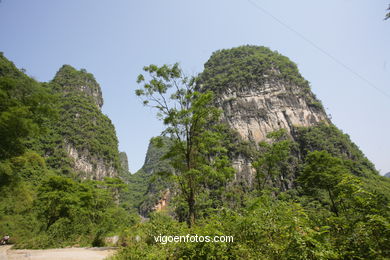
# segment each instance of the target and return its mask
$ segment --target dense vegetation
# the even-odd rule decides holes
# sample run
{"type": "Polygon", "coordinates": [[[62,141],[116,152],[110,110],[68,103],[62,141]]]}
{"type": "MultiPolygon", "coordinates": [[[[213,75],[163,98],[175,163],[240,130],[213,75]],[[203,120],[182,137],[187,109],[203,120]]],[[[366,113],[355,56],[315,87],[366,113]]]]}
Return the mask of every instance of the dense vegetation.
{"type": "Polygon", "coordinates": [[[259,46],[242,46],[233,49],[216,51],[206,63],[205,68],[201,75],[201,83],[214,91],[231,86],[240,87],[244,87],[263,82],[268,77],[275,79],[280,79],[288,81],[298,85],[308,86],[308,82],[301,76],[296,65],[286,57],[265,47],[259,46]]]}
{"type": "Polygon", "coordinates": [[[300,92],[295,94],[303,97],[307,100],[308,104],[315,108],[322,109],[322,104],[310,90],[310,86],[308,81],[304,79],[300,73],[296,64],[292,62],[289,58],[267,48],[268,47],[247,45],[229,49],[219,50],[213,53],[209,60],[205,63],[204,68],[198,79],[198,87],[203,91],[210,90],[218,94],[225,91],[230,88],[252,88],[277,81],[289,86],[294,85],[299,86],[300,92]]]}
{"type": "Polygon", "coordinates": [[[61,68],[52,82],[40,83],[27,76],[1,54],[0,59],[0,179],[0,232],[9,234],[17,247],[43,248],[52,247],[104,245],[104,237],[120,234],[120,251],[112,259],[386,259],[390,257],[390,224],[389,219],[390,179],[379,176],[375,168],[348,136],[328,122],[309,127],[296,127],[290,134],[281,129],[268,134],[267,139],[258,144],[244,143],[234,131],[219,123],[220,112],[212,105],[219,92],[233,82],[236,86],[245,87],[262,80],[265,73],[269,78],[301,86],[305,96],[313,98],[308,83],[301,77],[295,65],[286,58],[263,47],[245,46],[234,49],[215,52],[198,79],[185,77],[177,65],[160,67],[153,65],[144,68],[147,75],[137,78],[142,87],[136,93],[145,99],[145,104],[156,108],[166,127],[162,137],[152,138],[144,167],[133,175],[129,175],[125,155],[120,155],[117,148],[118,142],[111,121],[99,111],[102,101],[99,87],[92,75],[83,70],[78,71],[67,65],[61,68]],[[101,178],[74,170],[74,161],[68,156],[67,145],[70,145],[91,162],[102,163],[115,169],[120,178],[101,178]],[[165,235],[184,236],[188,234],[202,236],[233,236],[234,241],[227,243],[158,243],[153,236],[165,235]],[[230,159],[239,155],[251,161],[255,171],[252,185],[235,181],[230,159]],[[158,212],[150,211],[167,189],[171,190],[168,206],[158,212]],[[136,211],[148,218],[141,220],[136,211]]]}
{"type": "MultiPolygon", "coordinates": [[[[383,259],[390,256],[390,249],[388,242],[390,237],[389,192],[390,183],[388,179],[377,175],[373,167],[346,135],[332,125],[319,125],[315,127],[299,128],[299,143],[286,135],[284,131],[278,131],[269,134],[269,142],[263,142],[255,163],[259,184],[254,186],[251,190],[243,192],[240,187],[230,187],[225,194],[234,189],[236,196],[226,197],[221,203],[207,204],[208,208],[207,214],[202,214],[196,225],[191,228],[171,216],[169,212],[173,212],[182,204],[172,201],[169,211],[151,214],[150,221],[133,227],[124,232],[122,239],[127,246],[113,259],[295,259],[383,259]],[[188,234],[210,236],[221,235],[234,236],[234,243],[172,243],[162,244],[153,239],[160,234],[184,236],[188,234]],[[281,178],[288,172],[297,176],[292,189],[286,189],[281,178]],[[327,132],[328,138],[319,138],[327,132]],[[233,207],[232,200],[236,201],[233,207]]],[[[219,198],[210,193],[203,199],[220,202],[219,198]]],[[[199,211],[204,212],[204,204],[199,203],[199,211]]]]}
{"type": "MultiPolygon", "coordinates": [[[[66,84],[66,74],[60,72],[53,83],[39,83],[25,75],[1,54],[0,59],[0,148],[0,191],[2,195],[0,202],[0,235],[9,234],[13,243],[20,247],[31,247],[36,248],[75,245],[102,245],[104,237],[129,225],[135,221],[134,216],[118,205],[117,198],[124,186],[121,180],[108,178],[97,181],[82,181],[73,169],[73,162],[66,153],[65,140],[81,150],[85,150],[92,156],[104,158],[119,170],[117,142],[114,130],[108,118],[102,114],[92,99],[78,92],[67,91],[66,96],[61,90],[59,83],[66,84]]],[[[78,75],[91,75],[81,71],[78,75]]],[[[73,73],[72,78],[78,76],[73,73]]]]}
{"type": "Polygon", "coordinates": [[[78,71],[68,65],[64,65],[57,73],[55,77],[49,86],[58,97],[57,106],[59,110],[59,120],[46,122],[50,132],[35,143],[41,147],[39,147],[46,155],[50,155],[49,162],[51,167],[64,169],[63,161],[65,157],[64,153],[67,148],[66,146],[70,145],[85,156],[89,157],[92,161],[98,158],[103,158],[106,165],[111,164],[118,172],[120,168],[118,146],[118,142],[114,128],[109,118],[101,113],[99,103],[101,98],[92,94],[100,94],[100,88],[92,75],[84,70],[78,71]]]}
{"type": "Polygon", "coordinates": [[[158,141],[162,141],[164,145],[158,145],[155,138],[151,138],[145,158],[145,161],[143,167],[133,174],[125,176],[125,182],[127,183],[128,187],[127,191],[123,195],[128,205],[129,209],[137,210],[141,215],[146,216],[151,212],[153,207],[161,197],[164,192],[172,186],[170,181],[165,178],[158,173],[168,172],[172,171],[172,168],[167,160],[162,160],[163,156],[166,154],[171,143],[169,138],[161,137],[158,141]]]}
{"type": "MultiPolygon", "coordinates": [[[[230,179],[229,183],[218,182],[218,175],[208,175],[216,180],[213,185],[202,183],[195,203],[196,221],[189,226],[185,224],[190,214],[188,203],[174,179],[172,187],[177,189],[166,210],[149,214],[150,220],[134,226],[124,231],[121,239],[126,246],[112,259],[386,259],[390,257],[390,217],[389,212],[390,180],[380,176],[373,165],[347,135],[327,121],[310,127],[295,127],[290,134],[283,129],[268,134],[267,139],[258,144],[244,143],[237,134],[222,127],[218,129],[219,135],[223,133],[225,142],[220,144],[232,158],[239,155],[250,160],[256,171],[253,184],[243,183],[230,179]],[[234,236],[234,243],[162,243],[155,241],[155,235],[184,236],[188,234],[210,236],[221,235],[234,236]]],[[[286,58],[264,47],[245,46],[228,50],[216,51],[206,64],[204,71],[197,80],[197,90],[219,93],[230,87],[250,87],[265,80],[275,80],[298,85],[302,90],[303,95],[313,102],[317,101],[311,92],[308,83],[300,75],[295,65],[286,58]]],[[[173,68],[168,66],[156,67],[151,70],[157,74],[144,84],[145,89],[139,95],[150,93],[165,94],[166,81],[170,79],[169,75],[160,82],[159,76],[164,77],[166,70],[173,68]]],[[[177,111],[163,122],[170,128],[167,132],[172,133],[172,129],[181,125],[167,125],[189,107],[176,106],[177,111]]],[[[175,172],[175,163],[170,155],[172,149],[165,149],[166,155],[160,154],[157,162],[170,162],[175,172]]],[[[143,199],[159,192],[148,190],[145,186],[143,199]]],[[[155,104],[156,109],[164,108],[164,104],[155,104]]],[[[148,173],[158,174],[151,168],[148,173]]],[[[141,171],[137,177],[146,176],[141,171]]],[[[185,150],[173,150],[177,154],[185,150]]],[[[172,94],[173,99],[179,95],[172,94]]],[[[195,178],[203,178],[201,174],[195,178]]],[[[145,79],[142,75],[141,82],[145,79]]]]}
{"type": "MultiPolygon", "coordinates": [[[[233,174],[233,169],[230,164],[227,149],[223,146],[226,137],[219,122],[220,111],[211,104],[214,96],[211,91],[199,92],[195,90],[196,79],[185,76],[177,64],[170,66],[164,65],[160,67],[153,65],[147,66],[143,68],[148,75],[139,74],[137,83],[141,84],[141,88],[136,90],[136,95],[144,99],[143,104],[157,109],[157,115],[163,122],[166,127],[163,134],[170,136],[171,144],[163,158],[169,159],[174,171],[167,172],[174,181],[176,190],[180,195],[187,214],[183,215],[190,227],[195,224],[198,213],[197,205],[205,187],[212,191],[225,184],[233,174]]],[[[160,145],[164,145],[162,138],[156,138],[160,145]]]]}

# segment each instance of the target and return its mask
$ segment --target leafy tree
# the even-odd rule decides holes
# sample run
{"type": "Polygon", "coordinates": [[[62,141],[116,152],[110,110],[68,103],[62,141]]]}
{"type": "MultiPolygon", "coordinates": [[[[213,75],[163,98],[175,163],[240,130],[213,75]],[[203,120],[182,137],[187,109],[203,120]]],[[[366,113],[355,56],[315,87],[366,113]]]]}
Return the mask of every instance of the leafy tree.
{"type": "Polygon", "coordinates": [[[38,188],[37,196],[33,210],[35,211],[42,226],[42,233],[48,235],[51,239],[41,246],[66,245],[80,241],[92,241],[92,243],[99,244],[102,236],[113,230],[117,230],[132,222],[131,216],[122,209],[116,206],[113,194],[117,193],[118,186],[123,186],[120,181],[116,179],[108,178],[103,181],[91,181],[80,183],[69,178],[56,175],[50,175],[43,180],[38,188]]]}
{"type": "Polygon", "coordinates": [[[341,249],[345,258],[354,258],[358,256],[367,259],[379,259],[390,255],[390,247],[388,244],[388,239],[390,236],[390,221],[388,207],[389,207],[388,200],[380,193],[368,191],[364,186],[362,180],[350,174],[343,176],[335,188],[337,199],[341,207],[340,213],[340,217],[331,221],[336,235],[334,241],[337,246],[341,249]]]}
{"type": "Polygon", "coordinates": [[[37,82],[29,78],[16,69],[13,64],[8,61],[0,54],[0,145],[0,160],[9,158],[23,154],[25,147],[26,140],[42,132],[43,128],[41,123],[47,118],[53,118],[55,114],[53,107],[53,97],[48,90],[43,87],[37,82]]]}
{"type": "Polygon", "coordinates": [[[294,138],[298,144],[300,152],[304,159],[308,153],[315,151],[326,151],[333,156],[343,159],[345,163],[347,163],[348,168],[354,175],[372,177],[378,174],[374,166],[364,155],[357,145],[352,142],[347,134],[345,134],[335,126],[331,124],[321,123],[317,125],[309,127],[297,127],[295,130],[295,134],[294,138]]]}
{"type": "Polygon", "coordinates": [[[77,244],[86,245],[93,241],[101,240],[101,236],[130,224],[134,221],[130,215],[116,204],[124,184],[119,179],[107,178],[103,181],[85,181],[81,183],[69,178],[55,175],[56,172],[68,173],[74,175],[66,149],[64,140],[74,141],[73,145],[84,148],[78,150],[92,150],[92,153],[108,159],[117,169],[117,140],[111,122],[106,116],[102,116],[94,101],[75,87],[85,82],[99,92],[98,86],[92,75],[82,71],[77,71],[68,66],[50,83],[40,83],[26,76],[23,70],[18,69],[0,53],[0,192],[2,196],[0,203],[0,230],[11,234],[12,240],[20,247],[32,247],[36,248],[66,246],[77,244]]]}
{"type": "Polygon", "coordinates": [[[165,158],[170,160],[175,172],[173,178],[186,202],[188,207],[188,215],[187,220],[189,227],[195,223],[196,215],[196,204],[197,196],[204,188],[224,185],[233,172],[227,156],[227,150],[224,146],[225,140],[221,125],[217,124],[221,112],[211,105],[213,93],[209,91],[202,93],[196,91],[196,79],[192,77],[185,77],[177,63],[171,66],[164,65],[160,67],[153,65],[144,67],[144,71],[150,74],[147,80],[144,75],[140,74],[136,83],[142,84],[142,88],[136,90],[136,95],[143,98],[143,104],[157,109],[157,116],[167,126],[162,135],[169,135],[172,139],[172,144],[165,158]]]}
{"type": "Polygon", "coordinates": [[[285,201],[276,200],[274,196],[265,193],[261,196],[248,201],[248,206],[238,212],[230,209],[224,209],[220,210],[208,218],[200,220],[198,225],[190,229],[182,225],[171,218],[160,214],[153,214],[149,222],[143,223],[126,232],[125,238],[128,242],[128,246],[120,250],[114,259],[159,259],[163,258],[174,259],[337,259],[338,254],[331,246],[328,233],[328,227],[312,227],[310,219],[299,204],[285,201]],[[154,241],[155,234],[170,235],[180,235],[193,234],[212,237],[219,235],[232,236],[234,241],[227,243],[208,243],[204,242],[192,243],[168,243],[164,245],[154,241]],[[140,237],[139,242],[135,241],[135,233],[140,237]]]}
{"type": "Polygon", "coordinates": [[[307,154],[306,162],[300,175],[298,181],[302,186],[305,191],[310,194],[314,194],[318,192],[323,190],[327,192],[331,205],[331,210],[339,217],[339,210],[336,201],[336,186],[341,180],[344,175],[349,173],[347,169],[344,165],[342,160],[339,158],[331,156],[328,152],[324,151],[315,151],[307,154]]]}
{"type": "MultiPolygon", "coordinates": [[[[263,141],[259,144],[261,152],[260,156],[253,164],[257,172],[256,176],[258,187],[258,189],[263,189],[267,183],[271,181],[273,184],[277,178],[280,178],[281,174],[286,171],[287,166],[289,163],[288,159],[290,158],[291,151],[293,146],[293,142],[288,138],[285,129],[279,130],[268,134],[267,138],[271,139],[271,143],[263,141]]],[[[280,188],[283,190],[283,187],[280,188]]]]}
{"type": "Polygon", "coordinates": [[[340,257],[344,259],[381,259],[388,256],[390,252],[387,240],[390,233],[388,206],[388,202],[385,196],[375,191],[370,191],[365,188],[363,178],[359,178],[352,174],[349,165],[350,161],[346,161],[340,158],[331,155],[325,151],[316,151],[308,153],[301,175],[297,178],[305,192],[311,197],[321,201],[324,205],[328,203],[331,205],[330,210],[334,215],[332,216],[328,215],[320,209],[313,210],[313,204],[307,204],[306,207],[312,219],[319,218],[321,222],[316,221],[318,225],[324,225],[329,226],[332,237],[332,244],[340,253],[340,257]]]}

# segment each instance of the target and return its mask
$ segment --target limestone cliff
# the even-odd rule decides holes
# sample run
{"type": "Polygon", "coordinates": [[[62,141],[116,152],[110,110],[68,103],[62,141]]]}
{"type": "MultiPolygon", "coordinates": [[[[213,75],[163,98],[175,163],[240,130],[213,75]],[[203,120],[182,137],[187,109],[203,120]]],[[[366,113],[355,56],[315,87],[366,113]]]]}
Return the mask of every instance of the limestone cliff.
{"type": "Polygon", "coordinates": [[[119,158],[122,170],[124,170],[126,173],[129,172],[128,158],[126,153],[124,152],[120,152],[119,154],[119,158]]]}
{"type": "Polygon", "coordinates": [[[145,157],[145,161],[141,169],[127,178],[131,192],[129,195],[129,199],[135,207],[137,207],[141,215],[147,216],[150,211],[166,208],[165,207],[171,195],[170,189],[173,185],[158,174],[162,172],[173,172],[172,168],[167,160],[163,160],[162,158],[169,149],[171,143],[170,139],[166,137],[162,137],[163,144],[162,146],[156,145],[153,137],[150,141],[147,152],[145,157]]]}
{"type": "Polygon", "coordinates": [[[69,65],[63,65],[56,74],[53,80],[56,83],[60,86],[59,90],[65,93],[73,93],[78,92],[84,94],[84,96],[89,98],[100,110],[103,105],[103,100],[102,93],[101,89],[99,85],[92,74],[87,72],[84,68],[78,71],[69,65]]]}
{"type": "Polygon", "coordinates": [[[48,136],[44,136],[40,142],[47,144],[43,148],[51,166],[60,170],[67,174],[74,171],[79,178],[101,180],[105,177],[117,177],[120,167],[118,145],[115,129],[109,118],[100,111],[103,104],[103,99],[101,90],[93,75],[84,70],[77,70],[68,65],[63,65],[52,80],[48,85],[58,97],[57,103],[59,114],[59,118],[54,122],[48,122],[50,131],[48,136]]]}
{"type": "MultiPolygon", "coordinates": [[[[335,136],[344,142],[333,150],[339,149],[335,155],[350,160],[358,160],[363,164],[364,171],[356,171],[356,175],[365,175],[361,172],[375,172],[375,168],[364,156],[358,148],[331,123],[321,103],[311,91],[309,83],[303,78],[295,64],[286,57],[265,47],[253,46],[243,46],[231,49],[216,51],[205,64],[204,70],[200,75],[197,88],[201,91],[212,90],[215,94],[215,105],[222,109],[222,120],[226,123],[238,134],[240,139],[256,149],[259,142],[265,140],[268,133],[284,128],[291,137],[301,145],[299,153],[304,153],[308,150],[323,149],[330,151],[329,147],[336,145],[330,143],[326,146],[322,144],[310,147],[302,139],[298,130],[303,127],[310,128],[319,126],[329,126],[331,129],[318,128],[324,138],[331,138],[335,136]]],[[[232,155],[233,165],[237,172],[236,181],[252,187],[255,172],[251,164],[254,159],[242,152],[237,152],[232,155]]],[[[281,177],[287,190],[292,187],[295,173],[281,177]]],[[[304,154],[297,154],[298,158],[304,154]]]]}
{"type": "Polygon", "coordinates": [[[201,89],[216,91],[216,105],[223,110],[223,118],[232,128],[238,132],[243,140],[257,143],[265,139],[267,133],[284,127],[290,134],[296,126],[312,126],[320,122],[330,122],[321,104],[310,90],[309,84],[299,73],[296,65],[283,56],[264,47],[250,46],[244,46],[227,50],[218,51],[214,53],[205,65],[205,69],[200,78],[201,89]]]}
{"type": "MultiPolygon", "coordinates": [[[[294,188],[296,178],[307,154],[312,151],[319,150],[326,150],[334,156],[341,158],[349,163],[351,172],[358,176],[367,176],[377,174],[374,166],[351,140],[331,123],[321,103],[311,91],[309,83],[300,74],[296,65],[286,57],[265,47],[253,46],[243,46],[226,50],[216,51],[206,63],[197,83],[197,90],[202,91],[214,91],[214,104],[222,110],[222,121],[228,125],[232,131],[232,143],[230,155],[236,173],[232,182],[232,187],[238,184],[245,191],[251,190],[254,186],[256,172],[251,164],[260,157],[259,142],[268,141],[266,137],[268,133],[281,129],[286,129],[294,144],[291,160],[279,176],[268,184],[285,191],[294,188]]],[[[141,212],[151,208],[158,209],[166,202],[164,195],[168,185],[157,185],[152,181],[153,174],[157,172],[159,159],[164,154],[153,150],[150,144],[144,167],[138,174],[150,182],[145,190],[149,203],[142,203],[141,212]]],[[[175,189],[170,189],[173,194],[175,189]]]]}

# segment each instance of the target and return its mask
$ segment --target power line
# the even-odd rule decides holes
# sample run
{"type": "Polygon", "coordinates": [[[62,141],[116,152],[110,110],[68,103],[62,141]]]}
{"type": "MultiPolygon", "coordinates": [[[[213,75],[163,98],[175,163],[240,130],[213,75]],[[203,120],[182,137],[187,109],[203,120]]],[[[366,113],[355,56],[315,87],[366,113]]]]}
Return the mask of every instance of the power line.
{"type": "Polygon", "coordinates": [[[258,3],[253,0],[248,0],[249,4],[250,3],[259,10],[266,14],[276,21],[284,27],[291,31],[303,40],[310,44],[310,45],[341,66],[347,70],[361,80],[376,90],[383,95],[390,99],[390,95],[370,81],[355,71],[353,69],[342,62],[334,56],[320,47],[318,45],[290,26],[282,21],[271,13],[265,9],[258,5],[258,3]]]}

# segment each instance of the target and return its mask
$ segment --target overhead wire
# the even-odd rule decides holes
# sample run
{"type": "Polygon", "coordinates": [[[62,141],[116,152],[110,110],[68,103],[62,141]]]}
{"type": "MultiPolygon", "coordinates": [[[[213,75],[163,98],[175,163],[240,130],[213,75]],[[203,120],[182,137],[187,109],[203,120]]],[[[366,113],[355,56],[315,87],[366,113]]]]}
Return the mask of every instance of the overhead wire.
{"type": "Polygon", "coordinates": [[[273,19],[281,25],[289,30],[295,34],[300,38],[306,42],[326,56],[345,69],[351,73],[364,82],[369,86],[373,88],[380,93],[386,97],[390,99],[390,94],[389,94],[361,75],[334,56],[327,51],[322,48],[314,42],[305,36],[301,33],[290,26],[284,22],[267,10],[262,7],[254,0],[246,0],[259,10],[261,11],[273,19]]]}

